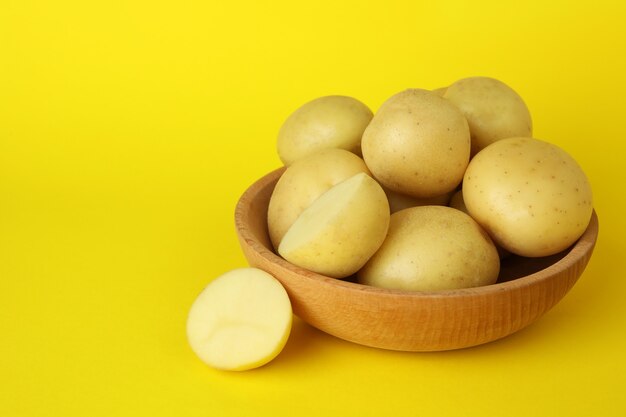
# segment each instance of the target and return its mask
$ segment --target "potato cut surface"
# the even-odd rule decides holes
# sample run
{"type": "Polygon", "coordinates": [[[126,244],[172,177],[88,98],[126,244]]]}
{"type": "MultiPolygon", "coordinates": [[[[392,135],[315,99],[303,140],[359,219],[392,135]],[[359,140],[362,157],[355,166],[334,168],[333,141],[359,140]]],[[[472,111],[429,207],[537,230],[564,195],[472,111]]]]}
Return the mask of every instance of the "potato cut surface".
{"type": "Polygon", "coordinates": [[[242,268],[225,273],[211,282],[201,293],[194,302],[188,315],[187,328],[188,341],[192,349],[202,361],[214,368],[226,370],[246,370],[264,365],[276,357],[282,350],[289,336],[292,322],[292,311],[290,301],[284,288],[272,275],[255,268],[242,268]]]}
{"type": "Polygon", "coordinates": [[[343,278],[355,273],[374,253],[381,245],[386,235],[390,217],[389,203],[381,186],[369,176],[363,173],[359,173],[333,187],[321,196],[300,215],[285,235],[278,249],[279,254],[291,263],[318,273],[337,278],[343,278]]]}

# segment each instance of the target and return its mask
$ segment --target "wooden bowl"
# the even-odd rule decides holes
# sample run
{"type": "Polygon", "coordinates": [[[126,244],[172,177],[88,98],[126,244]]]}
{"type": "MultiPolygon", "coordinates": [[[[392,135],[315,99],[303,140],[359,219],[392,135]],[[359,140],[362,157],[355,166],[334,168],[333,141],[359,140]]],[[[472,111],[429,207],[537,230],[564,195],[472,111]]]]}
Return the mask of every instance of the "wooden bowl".
{"type": "Polygon", "coordinates": [[[468,289],[431,292],[413,292],[382,289],[327,277],[301,268],[289,263],[274,253],[267,231],[267,210],[272,191],[284,168],[280,168],[259,179],[241,197],[236,207],[235,216],[236,229],[242,250],[250,265],[264,270],[276,277],[284,286],[290,297],[295,314],[311,325],[334,336],[367,346],[404,351],[442,351],[479,345],[507,336],[532,323],[556,304],[570,290],[584,270],[592,254],[598,233],[598,221],[595,211],[585,233],[572,247],[559,254],[543,258],[525,258],[512,256],[503,260],[499,279],[496,284],[468,289]]]}

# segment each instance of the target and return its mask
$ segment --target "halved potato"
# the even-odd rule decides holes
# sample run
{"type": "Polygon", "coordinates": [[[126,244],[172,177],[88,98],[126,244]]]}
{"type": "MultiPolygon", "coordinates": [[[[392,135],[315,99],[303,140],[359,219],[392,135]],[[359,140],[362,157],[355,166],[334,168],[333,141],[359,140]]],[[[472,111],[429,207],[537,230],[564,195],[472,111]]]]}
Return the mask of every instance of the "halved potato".
{"type": "Polygon", "coordinates": [[[335,185],[361,172],[369,174],[369,170],[362,159],[351,152],[341,149],[325,149],[296,162],[287,168],[277,183],[270,199],[268,210],[268,226],[270,238],[273,246],[277,249],[284,235],[291,226],[304,210],[308,207],[321,195],[335,185]]]}
{"type": "Polygon", "coordinates": [[[187,319],[187,337],[192,349],[202,361],[214,368],[225,370],[247,370],[266,364],[281,352],[289,336],[292,323],[292,311],[290,301],[284,288],[273,276],[259,269],[253,268],[243,268],[228,272],[210,282],[193,303],[187,319]]]}
{"type": "Polygon", "coordinates": [[[343,278],[351,275],[361,268],[380,246],[385,238],[390,218],[390,213],[387,198],[380,185],[366,173],[360,173],[335,186],[321,196],[303,212],[289,229],[280,243],[278,251],[281,256],[290,262],[301,267],[330,277],[343,278]]]}

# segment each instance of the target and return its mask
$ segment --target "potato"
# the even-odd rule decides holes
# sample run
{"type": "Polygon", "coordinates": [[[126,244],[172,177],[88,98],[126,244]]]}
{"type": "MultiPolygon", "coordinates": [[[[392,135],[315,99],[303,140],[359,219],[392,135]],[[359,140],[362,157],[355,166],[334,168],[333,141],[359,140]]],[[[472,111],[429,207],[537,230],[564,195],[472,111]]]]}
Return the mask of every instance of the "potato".
{"type": "Polygon", "coordinates": [[[441,195],[453,191],[460,182],[469,160],[470,152],[470,137],[468,124],[461,112],[448,101],[430,91],[418,89],[409,89],[395,95],[388,99],[377,112],[365,131],[362,140],[362,149],[364,160],[375,178],[385,186],[393,191],[420,198],[427,198],[441,195]]]}
{"type": "Polygon", "coordinates": [[[571,245],[580,237],[587,227],[592,214],[592,190],[586,175],[572,157],[556,145],[532,138],[508,138],[496,142],[485,148],[472,159],[465,174],[463,185],[463,197],[469,213],[483,226],[497,243],[509,252],[528,257],[539,257],[558,253],[571,245]]]}
{"type": "Polygon", "coordinates": [[[266,364],[277,356],[282,350],[288,339],[292,323],[292,309],[287,293],[280,283],[271,275],[261,270],[253,268],[243,268],[228,272],[215,279],[201,292],[190,309],[187,321],[187,335],[190,346],[202,361],[214,368],[225,370],[247,370],[266,364]]]}
{"type": "Polygon", "coordinates": [[[333,186],[361,172],[370,173],[362,159],[354,154],[342,149],[326,149],[302,159],[287,168],[277,183],[270,200],[268,210],[268,226],[270,238],[273,245],[277,249],[284,235],[299,216],[312,202],[333,186]]]}
{"type": "Polygon", "coordinates": [[[382,246],[357,274],[358,280],[362,284],[391,289],[418,291],[430,291],[473,287],[495,283],[499,273],[499,259],[495,246],[485,231],[467,214],[447,206],[422,206],[402,210],[392,215],[387,236],[382,246]]]}
{"type": "Polygon", "coordinates": [[[360,173],[336,185],[322,195],[302,213],[286,233],[279,246],[278,253],[288,261],[303,268],[331,277],[342,278],[352,275],[361,268],[380,246],[385,238],[390,218],[389,206],[384,192],[379,184],[365,173],[360,173]]]}
{"type": "Polygon", "coordinates": [[[355,98],[335,95],[317,98],[303,105],[289,116],[279,130],[277,145],[278,155],[285,165],[290,165],[295,161],[323,149],[332,148],[338,148],[350,151],[361,156],[361,139],[363,132],[373,116],[372,111],[364,104],[355,98]]]}
{"type": "Polygon", "coordinates": [[[521,97],[512,89],[501,81],[487,77],[470,77],[456,81],[445,90],[443,97],[457,106],[468,120],[472,139],[472,156],[489,144],[501,139],[511,137],[532,137],[532,122],[530,112],[521,97]]]}

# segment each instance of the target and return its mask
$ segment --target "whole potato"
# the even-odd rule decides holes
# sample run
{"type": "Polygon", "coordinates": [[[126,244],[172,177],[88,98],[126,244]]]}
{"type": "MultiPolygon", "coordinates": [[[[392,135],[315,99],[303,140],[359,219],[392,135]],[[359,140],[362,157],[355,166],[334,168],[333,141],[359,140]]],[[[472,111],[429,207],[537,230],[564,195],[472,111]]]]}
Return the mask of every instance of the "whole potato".
{"type": "Polygon", "coordinates": [[[295,161],[323,149],[332,148],[338,148],[350,151],[361,156],[361,139],[363,132],[373,116],[372,111],[362,102],[352,97],[335,95],[317,98],[301,106],[289,116],[279,130],[277,145],[278,155],[285,165],[290,165],[295,161]]]}
{"type": "Polygon", "coordinates": [[[417,291],[429,291],[466,288],[492,284],[497,281],[500,264],[497,250],[487,233],[467,214],[447,206],[422,206],[405,209],[392,214],[386,239],[381,247],[357,274],[360,283],[384,288],[417,291]]]}
{"type": "Polygon", "coordinates": [[[329,148],[299,160],[287,168],[275,186],[268,206],[268,229],[272,244],[277,249],[283,237],[287,231],[304,210],[309,206],[321,195],[335,185],[358,173],[371,174],[362,159],[349,151],[329,148]]]}
{"type": "Polygon", "coordinates": [[[318,198],[302,213],[285,234],[278,248],[278,253],[288,261],[303,268],[335,278],[344,278],[357,272],[376,251],[384,241],[389,223],[390,215],[389,206],[384,192],[378,182],[364,173],[360,173],[334,186],[318,198]]]}
{"type": "Polygon", "coordinates": [[[470,152],[470,136],[468,124],[461,112],[448,101],[430,91],[418,89],[408,89],[389,98],[377,112],[363,134],[362,149],[364,160],[375,178],[382,184],[393,191],[419,198],[428,198],[442,195],[453,191],[460,182],[469,160],[470,152]]]}
{"type": "Polygon", "coordinates": [[[526,257],[539,257],[558,253],[573,244],[587,228],[593,211],[591,186],[584,172],[572,157],[556,145],[532,138],[508,138],[496,142],[483,149],[470,162],[463,181],[463,199],[471,216],[479,222],[499,245],[511,252],[526,257]]]}
{"type": "Polygon", "coordinates": [[[467,119],[469,124],[472,140],[472,156],[488,145],[500,139],[511,137],[532,137],[532,122],[530,112],[521,97],[511,88],[499,80],[487,77],[469,77],[457,81],[448,87],[443,94],[444,97],[458,107],[467,119]]]}

